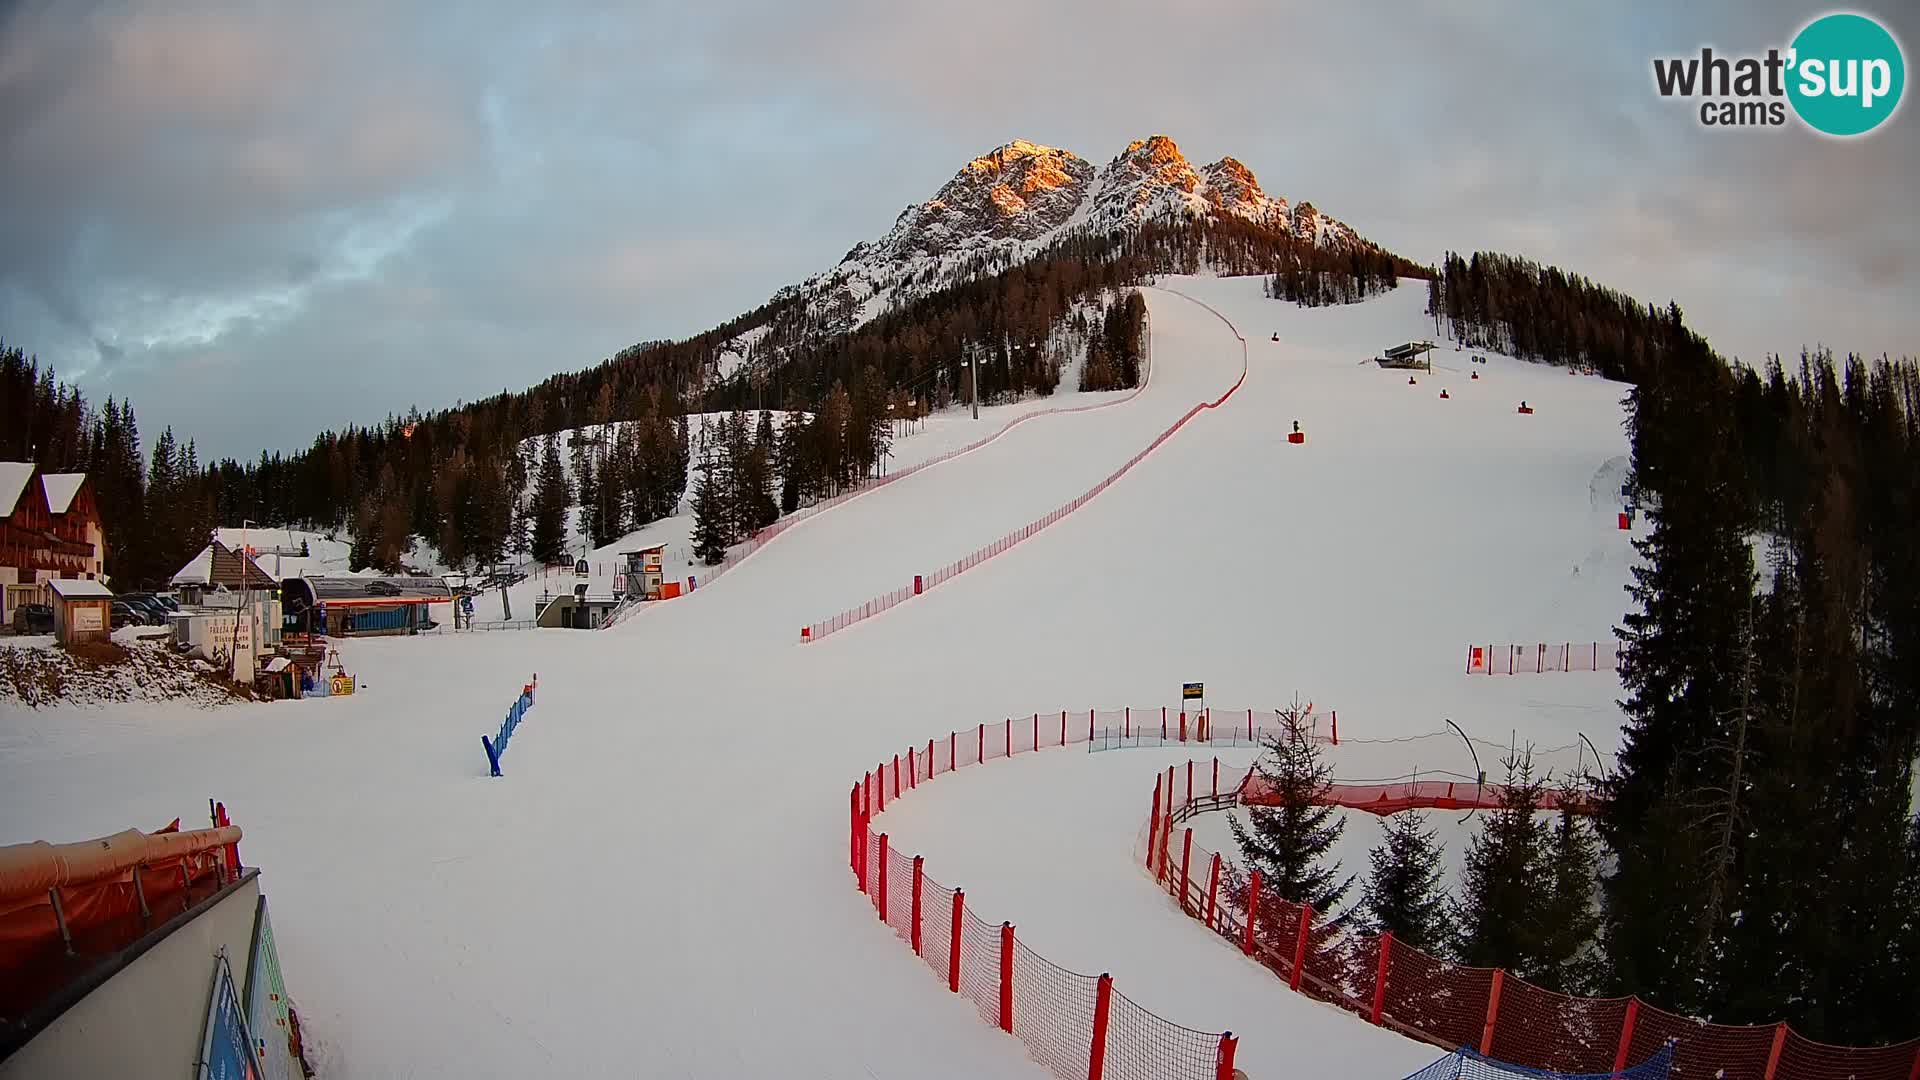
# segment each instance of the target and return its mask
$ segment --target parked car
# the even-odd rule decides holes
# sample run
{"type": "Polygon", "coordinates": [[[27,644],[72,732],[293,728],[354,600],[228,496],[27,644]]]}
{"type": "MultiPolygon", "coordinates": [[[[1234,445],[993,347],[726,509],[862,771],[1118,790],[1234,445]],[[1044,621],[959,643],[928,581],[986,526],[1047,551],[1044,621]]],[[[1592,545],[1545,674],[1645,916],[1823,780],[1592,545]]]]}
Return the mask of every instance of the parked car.
{"type": "Polygon", "coordinates": [[[152,594],[134,593],[132,594],[122,594],[117,598],[127,603],[140,613],[148,625],[164,625],[167,621],[168,609],[152,594]]]}
{"type": "Polygon", "coordinates": [[[14,610],[13,627],[16,633],[25,634],[50,634],[54,632],[54,621],[53,610],[49,604],[21,604],[14,610]]]}
{"type": "Polygon", "coordinates": [[[112,603],[111,620],[111,629],[117,630],[129,625],[146,625],[147,621],[145,616],[137,609],[123,600],[116,600],[112,603]]]}

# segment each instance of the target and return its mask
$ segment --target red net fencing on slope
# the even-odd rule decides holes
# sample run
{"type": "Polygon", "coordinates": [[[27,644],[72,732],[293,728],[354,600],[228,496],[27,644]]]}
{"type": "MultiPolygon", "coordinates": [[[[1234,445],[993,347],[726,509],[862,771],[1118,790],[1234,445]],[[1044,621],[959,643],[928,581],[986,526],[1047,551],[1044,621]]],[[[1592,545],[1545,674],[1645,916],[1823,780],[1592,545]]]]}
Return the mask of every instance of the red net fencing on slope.
{"type": "Polygon", "coordinates": [[[1615,1073],[1673,1044],[1673,1080],[1920,1080],[1920,1038],[1882,1047],[1839,1047],[1804,1039],[1784,1024],[1749,1026],[1715,1024],[1666,1012],[1635,998],[1580,998],[1549,991],[1501,970],[1461,966],[1382,935],[1355,932],[1332,924],[1307,907],[1279,899],[1223,854],[1216,899],[1209,910],[1206,877],[1190,873],[1183,889],[1179,866],[1210,867],[1216,853],[1186,839],[1186,818],[1226,803],[1202,798],[1186,802],[1185,767],[1176,766],[1161,774],[1159,789],[1172,793],[1171,809],[1158,813],[1147,831],[1147,870],[1190,916],[1202,921],[1303,993],[1353,1011],[1362,1018],[1445,1048],[1470,1047],[1491,1058],[1535,1069],[1577,1074],[1615,1073]]]}
{"type": "MultiPolygon", "coordinates": [[[[1087,491],[1045,515],[928,574],[919,576],[915,582],[803,628],[801,641],[815,641],[889,609],[928,589],[935,587],[1009,550],[1085,506],[1166,442],[1191,420],[1204,411],[1220,407],[1243,385],[1247,372],[1245,342],[1242,338],[1243,368],[1238,379],[1216,400],[1196,404],[1175,421],[1148,445],[1087,491]]],[[[1072,412],[1100,406],[1061,410],[1072,412]]]]}
{"type": "Polygon", "coordinates": [[[1117,1080],[1230,1080],[1236,1042],[1230,1033],[1202,1032],[1161,1018],[1122,995],[1105,977],[1080,974],[1054,964],[1019,941],[1014,927],[985,918],[968,908],[965,894],[927,877],[924,862],[897,850],[871,825],[888,802],[958,767],[1021,753],[1088,742],[1096,712],[1035,713],[931,740],[871,769],[851,790],[850,862],[858,883],[884,922],[916,950],[940,981],[971,1000],[982,1019],[1019,1039],[1033,1059],[1064,1080],[1101,1077],[1117,1080]]]}
{"type": "Polygon", "coordinates": [[[1617,642],[1588,642],[1584,643],[1554,643],[1469,645],[1465,669],[1468,674],[1511,675],[1556,672],[1582,672],[1613,671],[1618,669],[1620,650],[1617,642]]]}

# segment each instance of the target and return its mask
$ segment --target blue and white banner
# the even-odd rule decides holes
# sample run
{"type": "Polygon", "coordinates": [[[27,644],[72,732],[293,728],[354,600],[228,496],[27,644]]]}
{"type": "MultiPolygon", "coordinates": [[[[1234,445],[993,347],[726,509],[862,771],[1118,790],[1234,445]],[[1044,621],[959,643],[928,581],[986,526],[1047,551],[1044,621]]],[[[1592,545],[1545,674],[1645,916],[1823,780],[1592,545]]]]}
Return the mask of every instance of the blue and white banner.
{"type": "Polygon", "coordinates": [[[253,1045],[224,947],[216,957],[214,977],[198,1070],[198,1080],[264,1080],[255,1065],[253,1045]]]}
{"type": "Polygon", "coordinates": [[[290,1010],[270,923],[266,897],[261,895],[258,906],[247,980],[247,1019],[252,1038],[255,1059],[264,1080],[289,1080],[304,1073],[296,1067],[292,1048],[290,1010]]]}

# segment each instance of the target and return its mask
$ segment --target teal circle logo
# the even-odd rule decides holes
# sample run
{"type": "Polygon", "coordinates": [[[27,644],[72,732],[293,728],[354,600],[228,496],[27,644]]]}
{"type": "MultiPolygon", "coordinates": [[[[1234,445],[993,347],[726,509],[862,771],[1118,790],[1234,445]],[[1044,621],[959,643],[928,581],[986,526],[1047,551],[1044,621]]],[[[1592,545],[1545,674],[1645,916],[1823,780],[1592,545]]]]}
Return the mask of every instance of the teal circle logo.
{"type": "Polygon", "coordinates": [[[1899,105],[1904,89],[1904,58],[1897,40],[1875,20],[1858,14],[1838,13],[1820,17],[1803,28],[1791,42],[1788,97],[1797,115],[1812,128],[1829,136],[1849,137],[1869,132],[1891,117],[1899,105]]]}

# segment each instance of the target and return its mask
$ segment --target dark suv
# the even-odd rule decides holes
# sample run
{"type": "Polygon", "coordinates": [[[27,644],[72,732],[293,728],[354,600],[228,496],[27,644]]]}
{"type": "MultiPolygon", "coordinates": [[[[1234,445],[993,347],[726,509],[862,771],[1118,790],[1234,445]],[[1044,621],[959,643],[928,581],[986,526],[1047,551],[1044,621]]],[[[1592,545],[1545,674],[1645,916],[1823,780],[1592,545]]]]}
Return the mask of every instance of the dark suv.
{"type": "Polygon", "coordinates": [[[16,633],[25,634],[50,634],[54,632],[54,621],[53,610],[49,604],[20,604],[15,610],[13,616],[13,627],[16,633]]]}

